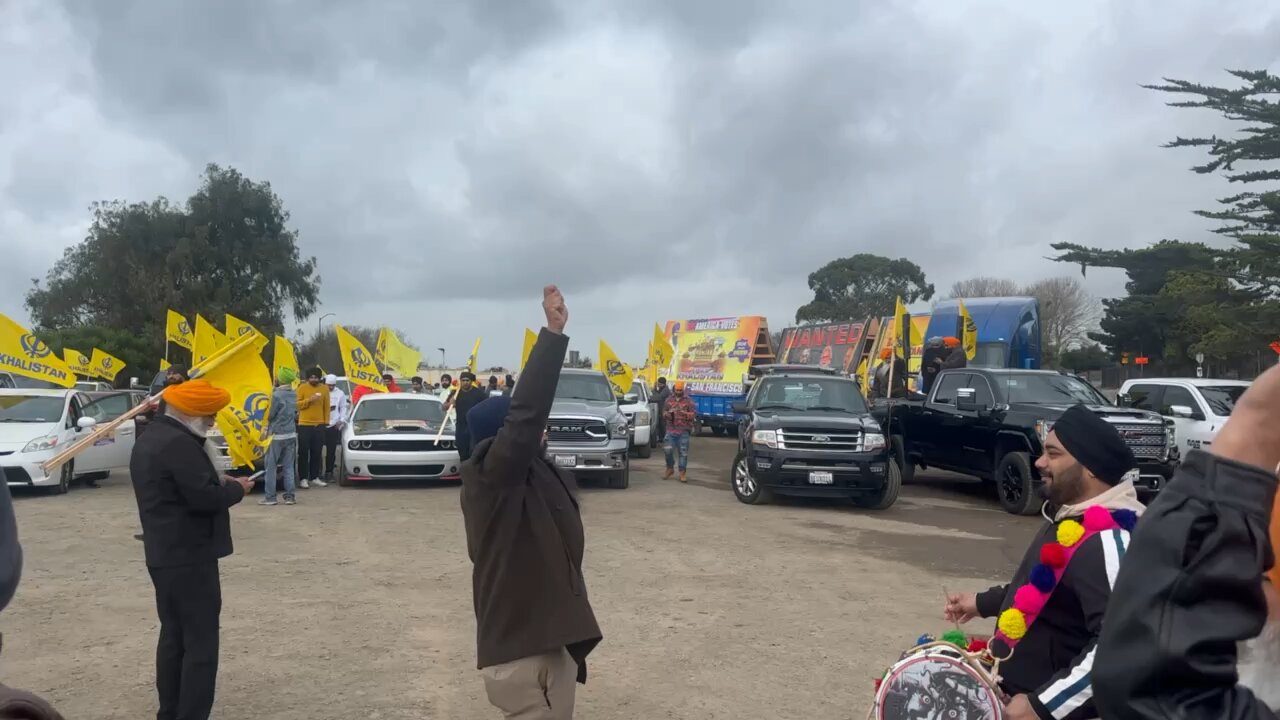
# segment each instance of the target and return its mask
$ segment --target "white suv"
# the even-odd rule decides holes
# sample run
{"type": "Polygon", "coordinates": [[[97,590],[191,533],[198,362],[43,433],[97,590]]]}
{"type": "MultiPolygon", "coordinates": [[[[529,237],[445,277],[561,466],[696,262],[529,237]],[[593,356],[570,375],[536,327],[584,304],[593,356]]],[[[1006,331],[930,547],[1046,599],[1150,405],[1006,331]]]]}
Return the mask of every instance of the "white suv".
{"type": "Polygon", "coordinates": [[[1118,404],[1156,412],[1172,420],[1176,427],[1176,437],[1184,458],[1187,451],[1195,449],[1207,449],[1218,432],[1229,417],[1236,401],[1250,385],[1248,381],[1187,378],[1140,378],[1126,381],[1119,391],[1118,404]]]}

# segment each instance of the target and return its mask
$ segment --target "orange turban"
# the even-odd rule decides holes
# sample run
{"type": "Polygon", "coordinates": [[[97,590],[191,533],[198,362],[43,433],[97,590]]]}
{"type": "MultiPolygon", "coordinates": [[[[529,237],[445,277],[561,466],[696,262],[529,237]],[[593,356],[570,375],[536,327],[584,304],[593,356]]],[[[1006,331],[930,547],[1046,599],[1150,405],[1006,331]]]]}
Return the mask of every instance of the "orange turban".
{"type": "Polygon", "coordinates": [[[953,348],[958,347],[960,343],[959,339],[953,336],[948,336],[943,339],[944,346],[949,348],[953,348]]]}
{"type": "Polygon", "coordinates": [[[230,394],[227,390],[210,385],[206,380],[196,379],[170,386],[164,390],[163,397],[165,402],[185,414],[196,417],[213,416],[230,402],[230,394]]]}
{"type": "Polygon", "coordinates": [[[885,347],[880,350],[879,355],[880,360],[887,360],[891,357],[892,353],[892,349],[888,347],[885,347]]]}
{"type": "Polygon", "coordinates": [[[682,392],[685,390],[686,384],[684,380],[677,380],[674,384],[674,389],[678,392],[682,392]]]}

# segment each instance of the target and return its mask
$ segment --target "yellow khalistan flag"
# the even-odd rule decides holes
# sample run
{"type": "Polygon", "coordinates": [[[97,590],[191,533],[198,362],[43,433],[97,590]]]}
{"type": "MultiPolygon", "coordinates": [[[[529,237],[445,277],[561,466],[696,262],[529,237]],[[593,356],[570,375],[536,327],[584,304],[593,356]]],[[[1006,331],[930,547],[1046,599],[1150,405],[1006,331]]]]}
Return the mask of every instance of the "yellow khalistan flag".
{"type": "Polygon", "coordinates": [[[239,319],[229,313],[225,313],[225,321],[226,337],[233,339],[252,332],[258,331],[249,323],[239,319]]]}
{"type": "MultiPolygon", "coordinates": [[[[294,371],[295,375],[301,375],[300,368],[294,348],[288,340],[277,334],[274,338],[273,355],[273,367],[272,378],[278,377],[280,368],[288,368],[294,371]]],[[[298,382],[295,380],[295,387],[298,382]]]]}
{"type": "Polygon", "coordinates": [[[335,330],[339,344],[346,376],[352,384],[365,386],[381,392],[388,392],[381,379],[381,374],[378,369],[371,354],[359,340],[339,325],[335,325],[335,330]]]}
{"type": "Polygon", "coordinates": [[[64,347],[63,356],[64,360],[73,373],[80,375],[91,376],[95,374],[92,372],[90,358],[79,351],[71,348],[64,347]]]}
{"type": "Polygon", "coordinates": [[[629,367],[619,359],[615,352],[611,349],[603,339],[599,342],[599,368],[606,374],[616,396],[622,396],[629,392],[634,378],[633,373],[629,367]]]}
{"type": "Polygon", "coordinates": [[[217,414],[216,421],[225,438],[233,464],[237,466],[250,466],[264,455],[269,439],[268,419],[272,385],[269,372],[260,354],[267,343],[266,337],[255,331],[240,336],[199,363],[190,372],[191,379],[200,378],[231,393],[230,403],[217,414]]]}
{"type": "Polygon", "coordinates": [[[159,362],[159,370],[162,371],[168,370],[169,367],[171,367],[171,363],[162,357],[159,362]]]}
{"type": "Polygon", "coordinates": [[[867,358],[863,358],[857,369],[856,373],[860,380],[860,388],[864,397],[868,396],[870,391],[869,363],[867,358]]]}
{"type": "Polygon", "coordinates": [[[474,374],[477,372],[478,366],[478,354],[481,343],[481,338],[477,338],[467,362],[467,370],[474,374]]]}
{"type": "MultiPolygon", "coordinates": [[[[648,363],[655,368],[654,372],[666,370],[670,367],[674,354],[674,349],[660,326],[655,323],[654,337],[651,342],[648,363]]],[[[653,383],[656,384],[656,376],[653,383]]]]}
{"type": "Polygon", "coordinates": [[[538,336],[531,329],[525,328],[521,360],[519,367],[522,370],[526,364],[536,342],[538,336]]]}
{"type": "Polygon", "coordinates": [[[228,337],[197,313],[192,351],[193,357],[193,366],[199,364],[214,355],[216,351],[228,345],[230,341],[228,337]]]}
{"type": "Polygon", "coordinates": [[[966,355],[967,360],[971,361],[975,359],[977,350],[977,334],[976,325],[964,304],[962,300],[959,302],[958,311],[961,322],[961,343],[966,355]]]}
{"type": "Polygon", "coordinates": [[[172,342],[189,350],[193,349],[194,335],[191,325],[181,314],[169,308],[167,312],[166,329],[166,342],[172,342]]]}
{"type": "Polygon", "coordinates": [[[120,371],[127,364],[119,359],[95,347],[92,351],[90,366],[91,374],[109,381],[113,382],[120,371]]]}
{"type": "Polygon", "coordinates": [[[403,343],[392,329],[384,327],[379,331],[375,361],[386,372],[403,376],[414,376],[421,361],[421,353],[403,343]]]}
{"type": "Polygon", "coordinates": [[[0,313],[0,370],[53,383],[68,388],[73,387],[76,381],[75,375],[62,359],[58,358],[48,346],[33,334],[4,315],[0,313]]]}

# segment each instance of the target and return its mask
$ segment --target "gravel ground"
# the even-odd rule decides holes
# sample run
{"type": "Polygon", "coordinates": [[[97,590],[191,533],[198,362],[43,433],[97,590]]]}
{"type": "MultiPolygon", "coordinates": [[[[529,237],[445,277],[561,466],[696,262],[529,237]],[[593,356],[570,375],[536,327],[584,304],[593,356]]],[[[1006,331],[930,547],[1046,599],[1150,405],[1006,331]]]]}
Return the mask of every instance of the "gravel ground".
{"type": "MultiPolygon", "coordinates": [[[[944,589],[979,589],[1010,575],[1038,520],[1005,515],[976,483],[926,476],[907,488],[896,507],[878,514],[828,502],[794,501],[756,508],[738,504],[726,486],[734,440],[695,439],[689,485],[660,480],[661,458],[636,462],[628,491],[583,488],[587,584],[606,639],[591,657],[591,681],[579,690],[578,717],[597,719],[864,718],[874,678],[923,632],[944,632],[940,614],[944,589]]],[[[416,485],[301,491],[299,506],[259,507],[252,500],[232,509],[236,554],[223,561],[222,644],[216,718],[342,719],[495,718],[474,665],[474,625],[457,486],[416,485]]],[[[0,619],[4,634],[3,681],[45,696],[69,718],[154,718],[154,647],[158,626],[137,532],[137,514],[127,477],[111,477],[99,490],[79,489],[63,497],[19,493],[16,504],[27,568],[16,598],[0,619]]]]}

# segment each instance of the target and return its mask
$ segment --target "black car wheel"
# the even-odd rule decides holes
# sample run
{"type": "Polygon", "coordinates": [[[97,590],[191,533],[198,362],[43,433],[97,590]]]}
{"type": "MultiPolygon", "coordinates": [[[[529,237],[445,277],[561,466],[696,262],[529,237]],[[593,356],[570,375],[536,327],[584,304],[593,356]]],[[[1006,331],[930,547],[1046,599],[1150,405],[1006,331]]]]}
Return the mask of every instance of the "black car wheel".
{"type": "Polygon", "coordinates": [[[886,469],[886,481],[884,486],[879,492],[857,495],[852,498],[853,504],[862,508],[874,510],[886,510],[896,502],[900,493],[903,481],[903,476],[897,463],[888,461],[886,469]]]}
{"type": "Polygon", "coordinates": [[[735,458],[731,472],[731,485],[736,498],[742,503],[754,505],[772,502],[772,492],[759,483],[751,471],[748,451],[742,449],[735,458]]]}
{"type": "Polygon", "coordinates": [[[621,471],[617,471],[610,475],[608,481],[609,487],[616,489],[626,489],[629,487],[630,469],[629,458],[624,462],[624,466],[621,471]]]}
{"type": "Polygon", "coordinates": [[[1009,452],[1001,459],[995,474],[997,496],[1001,506],[1009,513],[1019,515],[1031,515],[1036,513],[1041,503],[1036,491],[1035,478],[1029,453],[1025,452],[1009,452]]]}
{"type": "Polygon", "coordinates": [[[913,481],[916,468],[914,463],[909,460],[906,455],[904,438],[900,435],[893,435],[890,439],[890,447],[894,462],[899,468],[901,479],[901,483],[906,484],[913,481]]]}
{"type": "Polygon", "coordinates": [[[633,450],[637,458],[644,459],[651,457],[652,451],[652,445],[651,443],[646,443],[633,446],[633,450]]]}
{"type": "Polygon", "coordinates": [[[74,478],[74,460],[69,460],[61,466],[58,485],[54,486],[52,490],[52,494],[65,494],[69,491],[71,483],[74,478]]]}

